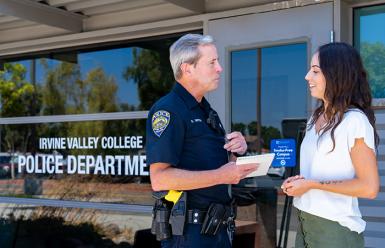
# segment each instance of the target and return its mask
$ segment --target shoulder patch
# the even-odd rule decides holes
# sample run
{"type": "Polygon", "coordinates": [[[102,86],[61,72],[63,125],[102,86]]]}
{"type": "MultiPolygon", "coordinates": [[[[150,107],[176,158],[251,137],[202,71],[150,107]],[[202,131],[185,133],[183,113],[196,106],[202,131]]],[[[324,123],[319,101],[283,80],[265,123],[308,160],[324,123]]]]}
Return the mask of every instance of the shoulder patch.
{"type": "Polygon", "coordinates": [[[156,112],[155,112],[152,117],[152,129],[156,136],[160,137],[164,131],[167,127],[170,122],[170,113],[164,110],[160,110],[156,112]]]}

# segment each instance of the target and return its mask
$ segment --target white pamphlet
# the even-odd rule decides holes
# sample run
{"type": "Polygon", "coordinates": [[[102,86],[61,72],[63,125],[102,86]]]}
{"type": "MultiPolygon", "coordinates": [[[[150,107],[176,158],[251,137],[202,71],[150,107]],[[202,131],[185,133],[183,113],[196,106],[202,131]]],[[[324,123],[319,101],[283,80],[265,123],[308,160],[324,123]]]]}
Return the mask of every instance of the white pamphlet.
{"type": "Polygon", "coordinates": [[[258,169],[255,171],[247,175],[246,177],[251,177],[262,176],[266,175],[275,155],[274,153],[268,153],[264,154],[251,156],[238,157],[236,161],[236,165],[243,166],[241,165],[253,163],[258,163],[259,165],[258,169]]]}

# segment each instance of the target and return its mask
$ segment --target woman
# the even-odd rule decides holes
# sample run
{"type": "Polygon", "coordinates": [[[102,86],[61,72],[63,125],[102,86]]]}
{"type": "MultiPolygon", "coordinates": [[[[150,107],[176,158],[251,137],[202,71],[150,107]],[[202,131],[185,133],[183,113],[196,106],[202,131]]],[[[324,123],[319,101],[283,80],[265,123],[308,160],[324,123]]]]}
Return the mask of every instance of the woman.
{"type": "Polygon", "coordinates": [[[375,151],[378,141],[378,137],[375,127],[375,119],[371,104],[371,95],[366,73],[358,52],[350,45],[343,43],[331,43],[321,46],[312,58],[310,69],[306,76],[312,97],[320,99],[320,105],[313,113],[308,123],[307,131],[301,146],[301,174],[287,179],[281,187],[286,194],[294,197],[294,205],[298,210],[300,224],[297,234],[295,247],[364,247],[363,232],[365,228],[365,223],[362,219],[358,206],[358,197],[374,199],[377,195],[379,188],[379,179],[375,151]]]}

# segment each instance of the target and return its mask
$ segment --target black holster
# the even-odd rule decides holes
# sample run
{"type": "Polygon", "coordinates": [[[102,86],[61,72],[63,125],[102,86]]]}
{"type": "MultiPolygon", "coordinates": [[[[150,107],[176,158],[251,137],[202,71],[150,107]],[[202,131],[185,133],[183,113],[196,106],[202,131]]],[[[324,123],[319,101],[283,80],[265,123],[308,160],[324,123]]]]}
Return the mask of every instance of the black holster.
{"type": "Polygon", "coordinates": [[[171,210],[170,219],[169,217],[169,222],[171,226],[173,235],[183,235],[184,228],[185,222],[186,224],[187,200],[187,193],[185,192],[184,191],[178,201],[173,206],[171,210]]]}
{"type": "Polygon", "coordinates": [[[151,233],[155,235],[157,240],[159,241],[167,239],[171,237],[171,227],[169,223],[169,220],[171,211],[171,207],[166,201],[161,199],[157,199],[153,208],[152,219],[151,233]]]}
{"type": "Polygon", "coordinates": [[[210,204],[210,205],[206,215],[202,224],[201,234],[206,235],[216,235],[218,231],[222,225],[227,225],[227,227],[232,229],[231,232],[235,226],[236,225],[234,225],[235,213],[234,207],[216,203],[215,203],[210,204]]]}
{"type": "Polygon", "coordinates": [[[166,200],[165,197],[167,195],[167,191],[163,191],[161,192],[154,192],[153,196],[156,200],[153,208],[152,219],[151,233],[155,235],[157,240],[159,241],[167,239],[171,237],[171,235],[183,235],[184,228],[186,216],[187,205],[187,196],[186,192],[183,192],[178,201],[174,204],[171,202],[166,200]]]}

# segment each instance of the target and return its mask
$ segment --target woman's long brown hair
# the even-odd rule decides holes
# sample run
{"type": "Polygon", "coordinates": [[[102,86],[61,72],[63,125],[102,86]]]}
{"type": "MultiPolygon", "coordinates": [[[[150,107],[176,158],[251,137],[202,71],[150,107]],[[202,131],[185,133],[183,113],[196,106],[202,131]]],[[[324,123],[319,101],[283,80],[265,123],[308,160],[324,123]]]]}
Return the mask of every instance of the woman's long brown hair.
{"type": "Polygon", "coordinates": [[[356,108],[361,110],[365,114],[373,128],[376,147],[379,142],[379,137],[376,130],[375,123],[375,116],[371,105],[372,101],[371,92],[366,72],[359,54],[353,47],[346,43],[338,42],[324,45],[319,48],[318,53],[320,67],[326,81],[326,85],[324,98],[328,102],[326,109],[324,104],[321,100],[321,105],[314,111],[308,129],[312,128],[323,113],[327,122],[320,130],[320,137],[330,130],[330,134],[333,142],[333,147],[331,153],[335,148],[335,130],[341,122],[345,113],[352,108],[356,108]]]}

